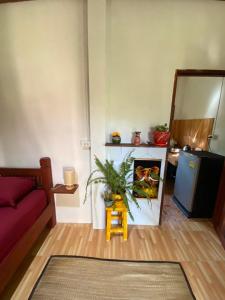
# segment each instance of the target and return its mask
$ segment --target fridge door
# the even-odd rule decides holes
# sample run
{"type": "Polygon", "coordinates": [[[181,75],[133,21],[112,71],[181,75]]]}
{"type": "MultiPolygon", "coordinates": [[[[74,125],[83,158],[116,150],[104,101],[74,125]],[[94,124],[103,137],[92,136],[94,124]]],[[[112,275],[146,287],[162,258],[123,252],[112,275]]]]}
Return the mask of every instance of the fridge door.
{"type": "Polygon", "coordinates": [[[174,192],[174,195],[177,201],[189,212],[193,211],[192,210],[197,179],[200,165],[200,158],[195,155],[192,154],[187,152],[181,151],[179,156],[178,165],[176,176],[174,192]]]}

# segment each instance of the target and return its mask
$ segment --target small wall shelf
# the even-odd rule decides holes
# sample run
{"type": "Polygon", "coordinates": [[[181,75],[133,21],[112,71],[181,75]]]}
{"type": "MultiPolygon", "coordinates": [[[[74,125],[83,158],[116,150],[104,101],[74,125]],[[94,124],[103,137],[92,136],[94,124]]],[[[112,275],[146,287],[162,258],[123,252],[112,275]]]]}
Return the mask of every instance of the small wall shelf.
{"type": "Polygon", "coordinates": [[[65,188],[67,187],[63,184],[57,184],[52,188],[52,192],[56,194],[74,194],[77,189],[80,186],[77,184],[75,184],[73,189],[69,190],[65,188]]]}
{"type": "Polygon", "coordinates": [[[167,148],[167,146],[159,146],[152,144],[143,143],[139,145],[135,145],[131,143],[122,143],[118,144],[110,143],[106,143],[105,146],[110,147],[143,147],[152,148],[150,147],[155,148],[167,148]]]}

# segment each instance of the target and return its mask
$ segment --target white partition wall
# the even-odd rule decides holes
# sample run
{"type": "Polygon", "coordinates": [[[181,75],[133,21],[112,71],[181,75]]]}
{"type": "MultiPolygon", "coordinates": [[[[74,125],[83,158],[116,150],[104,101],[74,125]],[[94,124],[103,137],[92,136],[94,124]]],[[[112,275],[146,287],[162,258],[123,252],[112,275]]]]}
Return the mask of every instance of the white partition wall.
{"type": "MultiPolygon", "coordinates": [[[[101,159],[105,159],[105,148],[104,146],[106,138],[105,134],[106,120],[106,112],[105,114],[106,104],[106,30],[105,26],[106,18],[106,0],[88,0],[88,48],[89,70],[89,92],[90,114],[90,123],[91,145],[91,166],[92,172],[95,168],[94,155],[96,155],[101,159]]],[[[101,197],[102,186],[94,186],[92,189],[92,210],[93,228],[100,229],[104,228],[105,224],[105,214],[104,203],[101,197]]]]}
{"type": "MultiPolygon", "coordinates": [[[[139,159],[148,160],[150,159],[155,160],[161,160],[160,176],[162,180],[163,179],[165,167],[166,148],[154,147],[133,147],[135,148],[127,147],[106,147],[106,158],[115,162],[115,166],[119,166],[122,161],[127,154],[132,150],[132,157],[139,159]]],[[[129,203],[130,209],[134,218],[134,222],[129,217],[128,224],[139,225],[159,225],[160,209],[162,193],[163,181],[161,180],[159,184],[158,196],[157,199],[152,199],[150,203],[148,199],[137,199],[140,209],[136,207],[136,205],[131,202],[129,203]]]]}

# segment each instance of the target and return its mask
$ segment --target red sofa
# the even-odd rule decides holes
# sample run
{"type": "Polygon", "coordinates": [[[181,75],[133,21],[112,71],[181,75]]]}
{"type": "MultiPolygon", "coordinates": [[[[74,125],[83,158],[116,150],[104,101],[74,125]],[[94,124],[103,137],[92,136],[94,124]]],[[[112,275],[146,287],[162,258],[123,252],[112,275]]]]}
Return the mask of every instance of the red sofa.
{"type": "Polygon", "coordinates": [[[49,158],[40,158],[40,168],[34,169],[0,168],[0,284],[0,293],[1,293],[20,264],[35,242],[46,225],[52,228],[56,223],[54,199],[52,192],[52,181],[51,162],[49,158]]]}

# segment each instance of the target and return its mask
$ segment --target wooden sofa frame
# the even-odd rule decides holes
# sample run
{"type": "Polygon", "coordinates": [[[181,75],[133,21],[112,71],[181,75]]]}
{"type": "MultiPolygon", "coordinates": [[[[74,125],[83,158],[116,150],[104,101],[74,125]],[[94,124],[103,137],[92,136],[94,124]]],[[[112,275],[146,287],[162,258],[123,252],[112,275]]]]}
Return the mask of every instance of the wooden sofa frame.
{"type": "Polygon", "coordinates": [[[51,162],[50,158],[45,157],[40,159],[40,168],[0,168],[0,176],[14,176],[31,177],[35,179],[36,184],[37,188],[43,188],[46,192],[48,204],[42,213],[32,226],[31,226],[21,238],[14,246],[9,253],[0,263],[0,294],[1,294],[9,281],[23,260],[38,238],[46,225],[50,228],[54,227],[56,223],[56,218],[55,209],[54,198],[53,194],[51,190],[53,185],[51,167],[51,162]]]}

